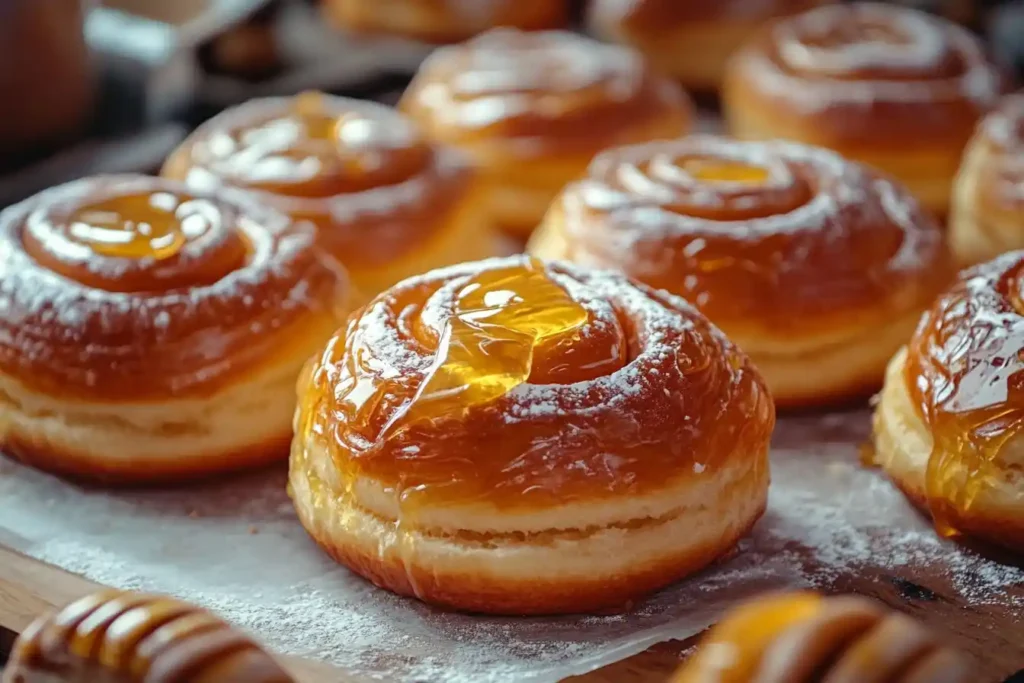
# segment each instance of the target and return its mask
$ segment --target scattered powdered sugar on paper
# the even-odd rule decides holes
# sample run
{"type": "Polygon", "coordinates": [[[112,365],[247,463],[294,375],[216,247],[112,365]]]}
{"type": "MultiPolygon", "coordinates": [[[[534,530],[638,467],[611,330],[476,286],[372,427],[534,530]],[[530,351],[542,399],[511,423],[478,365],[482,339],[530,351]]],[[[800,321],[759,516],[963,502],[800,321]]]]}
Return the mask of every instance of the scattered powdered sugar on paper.
{"type": "Polygon", "coordinates": [[[284,491],[284,473],[270,472],[230,482],[172,491],[106,492],[78,488],[10,463],[0,465],[0,542],[95,580],[120,587],[164,591],[211,608],[251,631],[282,652],[316,657],[369,676],[404,681],[443,680],[459,683],[512,680],[543,683],[594,669],[643,650],[656,642],[695,635],[736,602],[766,590],[810,585],[830,590],[842,577],[869,573],[898,576],[903,568],[923,566],[948,581],[948,589],[974,604],[1017,604],[1006,590],[1024,583],[1024,570],[995,563],[939,538],[879,473],[859,466],[858,445],[868,437],[869,417],[866,410],[823,417],[781,419],[775,440],[772,493],[768,513],[734,555],[698,577],[671,587],[623,614],[542,619],[494,618],[443,613],[376,588],[325,558],[299,527],[284,491]]]}

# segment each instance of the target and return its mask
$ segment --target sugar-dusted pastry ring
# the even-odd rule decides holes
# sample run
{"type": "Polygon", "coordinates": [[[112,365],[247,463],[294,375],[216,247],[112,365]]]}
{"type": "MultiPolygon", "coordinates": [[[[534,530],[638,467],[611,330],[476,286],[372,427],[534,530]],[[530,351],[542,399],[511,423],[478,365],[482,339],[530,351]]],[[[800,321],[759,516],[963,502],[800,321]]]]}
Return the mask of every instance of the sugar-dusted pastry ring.
{"type": "Polygon", "coordinates": [[[814,404],[862,395],[880,386],[887,360],[911,333],[921,312],[953,277],[941,230],[902,188],[866,168],[821,148],[781,142],[741,142],[710,136],[695,137],[610,149],[594,159],[586,176],[565,188],[527,248],[536,256],[620,270],[636,279],[687,298],[745,350],[767,379],[777,405],[814,404]]]}
{"type": "Polygon", "coordinates": [[[524,240],[537,225],[560,187],[580,174],[594,155],[608,146],[683,135],[692,126],[693,112],[689,100],[676,84],[652,71],[634,50],[599,43],[572,33],[557,31],[529,33],[500,28],[460,45],[438,49],[424,63],[398,105],[434,140],[463,150],[472,158],[485,180],[489,215],[506,231],[524,240]]]}
{"type": "Polygon", "coordinates": [[[3,683],[269,683],[293,683],[293,679],[252,639],[209,612],[172,598],[138,593],[108,590],[85,597],[56,612],[33,621],[16,641],[4,672],[3,683]]]}
{"type": "Polygon", "coordinates": [[[324,10],[330,21],[337,27],[346,31],[401,37],[433,43],[456,43],[495,27],[511,27],[526,30],[559,29],[564,27],[568,21],[569,8],[567,0],[474,0],[470,3],[447,0],[326,0],[324,10]]]}
{"type": "Polygon", "coordinates": [[[770,20],[804,11],[831,2],[827,0],[729,0],[718,2],[682,2],[678,0],[596,0],[589,5],[588,24],[600,35],[639,49],[655,67],[679,81],[686,87],[701,91],[717,91],[721,85],[729,58],[770,20]]]}
{"type": "MultiPolygon", "coordinates": [[[[369,304],[310,366],[299,384],[300,407],[290,469],[290,490],[301,521],[319,545],[340,562],[380,586],[436,605],[472,612],[512,614],[554,614],[618,608],[703,567],[733,547],[763,513],[768,481],[767,449],[775,418],[771,400],[757,371],[723,335],[684,301],[610,273],[516,257],[455,266],[405,281],[369,304]],[[391,429],[422,389],[450,327],[456,299],[475,289],[483,278],[527,269],[544,277],[585,312],[583,325],[536,348],[527,380],[492,400],[465,405],[459,392],[446,413],[391,429]]],[[[500,344],[484,344],[487,359],[502,353],[500,344]]],[[[509,292],[489,292],[505,302],[509,292]]]]}
{"type": "Polygon", "coordinates": [[[1020,478],[1024,457],[1024,389],[1021,384],[1024,367],[1024,252],[1016,251],[962,272],[957,282],[926,311],[910,343],[892,359],[874,419],[875,460],[912,501],[931,513],[940,532],[951,536],[959,533],[1024,551],[1024,479],[1020,478]]]}
{"type": "Polygon", "coordinates": [[[286,456],[294,403],[293,385],[301,365],[351,308],[345,271],[316,248],[312,226],[296,224],[236,192],[196,193],[171,180],[127,175],[93,177],[50,189],[0,214],[0,440],[10,453],[32,465],[70,476],[114,482],[162,482],[259,464],[286,456]],[[145,248],[134,256],[119,250],[145,248]]]}
{"type": "Polygon", "coordinates": [[[856,3],[823,7],[776,23],[756,38],[730,62],[722,96],[730,132],[739,138],[764,139],[783,138],[827,147],[882,170],[902,181],[927,209],[945,215],[961,154],[978,121],[997,100],[1003,84],[997,70],[986,60],[981,43],[967,31],[946,20],[913,10],[873,3],[856,3]]]}
{"type": "Polygon", "coordinates": [[[985,261],[1002,253],[1024,247],[1024,164],[1024,93],[1007,96],[979,125],[966,151],[955,184],[950,220],[949,237],[951,249],[960,264],[971,265],[985,261]]]}
{"type": "Polygon", "coordinates": [[[824,597],[816,594],[800,592],[760,596],[733,610],[702,640],[696,653],[672,679],[672,683],[812,683],[823,681],[834,683],[864,683],[870,681],[884,681],[888,683],[968,683],[978,679],[974,665],[963,653],[950,647],[918,621],[872,600],[857,596],[824,597]]]}
{"type": "Polygon", "coordinates": [[[310,221],[317,226],[320,245],[346,267],[358,289],[371,296],[404,278],[438,267],[497,254],[489,224],[483,218],[483,197],[475,176],[463,154],[426,143],[408,120],[392,108],[372,102],[311,92],[296,96],[257,99],[222,112],[199,127],[166,161],[162,174],[202,191],[227,185],[252,192],[263,203],[298,220],[310,221]]]}

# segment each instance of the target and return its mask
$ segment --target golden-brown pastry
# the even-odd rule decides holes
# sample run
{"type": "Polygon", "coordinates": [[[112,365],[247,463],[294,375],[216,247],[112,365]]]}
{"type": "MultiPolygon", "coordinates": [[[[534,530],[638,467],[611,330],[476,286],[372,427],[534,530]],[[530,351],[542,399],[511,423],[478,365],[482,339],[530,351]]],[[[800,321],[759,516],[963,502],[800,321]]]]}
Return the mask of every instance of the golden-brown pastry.
{"type": "Polygon", "coordinates": [[[110,590],[83,598],[56,613],[35,620],[16,641],[2,679],[4,683],[293,683],[293,679],[252,639],[209,612],[168,597],[110,590]]]}
{"type": "Polygon", "coordinates": [[[233,190],[209,194],[190,190],[176,182],[141,176],[107,176],[81,180],[49,190],[0,213],[0,438],[6,450],[30,464],[62,474],[107,481],[158,482],[254,465],[286,456],[295,402],[293,386],[303,362],[328,338],[349,311],[350,295],[343,269],[316,249],[313,227],[294,223],[233,190]]]}
{"type": "Polygon", "coordinates": [[[926,208],[940,216],[947,213],[952,185],[964,148],[977,122],[996,101],[1003,85],[997,71],[986,59],[980,42],[965,30],[944,19],[905,8],[868,3],[824,7],[778,22],[764,31],[731,61],[724,86],[724,108],[731,134],[746,139],[784,138],[823,146],[887,172],[903,182],[926,208]]]}
{"type": "Polygon", "coordinates": [[[1024,253],[1018,250],[962,272],[957,282],[927,310],[909,344],[892,359],[875,416],[875,460],[914,503],[931,512],[939,531],[948,537],[961,533],[1024,551],[1024,417],[1024,253]]]}
{"type": "Polygon", "coordinates": [[[451,43],[463,41],[494,27],[511,27],[526,30],[556,29],[564,27],[568,20],[568,0],[436,0],[325,0],[324,9],[330,21],[339,28],[347,31],[397,36],[434,43],[451,43]]]}
{"type": "Polygon", "coordinates": [[[953,277],[941,229],[902,188],[866,168],[821,148],[782,142],[740,142],[710,135],[610,149],[594,159],[586,177],[566,187],[527,248],[536,256],[617,269],[652,286],[665,289],[690,300],[749,354],[766,378],[777,405],[814,404],[861,395],[880,386],[886,362],[911,333],[921,312],[953,277]]]}
{"type": "Polygon", "coordinates": [[[320,245],[347,267],[357,288],[370,296],[405,278],[436,267],[495,255],[497,247],[488,224],[482,217],[485,198],[473,172],[461,154],[425,143],[407,120],[391,108],[376,103],[309,92],[293,98],[263,98],[226,111],[205,123],[168,158],[162,174],[200,190],[229,185],[253,192],[261,202],[298,220],[308,220],[318,227],[320,245]]]}
{"type": "Polygon", "coordinates": [[[955,184],[950,220],[950,246],[958,262],[964,265],[976,264],[1008,251],[1024,247],[1024,93],[1006,97],[998,107],[982,121],[968,147],[955,184]]]}
{"type": "Polygon", "coordinates": [[[399,105],[433,139],[466,150],[484,175],[487,184],[489,212],[500,228],[524,239],[538,224],[552,198],[564,184],[580,174],[594,154],[609,146],[684,134],[691,125],[692,110],[687,98],[677,85],[651,72],[638,53],[624,48],[609,46],[566,32],[526,33],[508,29],[491,31],[463,45],[439,49],[424,63],[399,105]]]}
{"type": "Polygon", "coordinates": [[[299,384],[300,405],[290,471],[290,490],[302,524],[330,555],[380,586],[442,606],[476,613],[551,614],[620,607],[701,568],[732,548],[763,513],[768,483],[767,451],[775,413],[763,381],[744,355],[687,302],[608,272],[587,270],[518,256],[451,267],[403,282],[367,305],[309,366],[299,384]]]}
{"type": "Polygon", "coordinates": [[[969,658],[948,646],[915,619],[869,599],[855,596],[824,597],[811,593],[800,592],[759,597],[735,609],[702,640],[696,653],[672,679],[672,683],[970,683],[978,680],[969,658]]]}
{"type": "Polygon", "coordinates": [[[721,84],[729,57],[752,37],[769,20],[798,13],[835,0],[724,0],[720,1],[652,0],[594,0],[590,6],[588,22],[597,34],[638,48],[656,68],[678,80],[686,87],[701,91],[717,91],[721,84]]]}

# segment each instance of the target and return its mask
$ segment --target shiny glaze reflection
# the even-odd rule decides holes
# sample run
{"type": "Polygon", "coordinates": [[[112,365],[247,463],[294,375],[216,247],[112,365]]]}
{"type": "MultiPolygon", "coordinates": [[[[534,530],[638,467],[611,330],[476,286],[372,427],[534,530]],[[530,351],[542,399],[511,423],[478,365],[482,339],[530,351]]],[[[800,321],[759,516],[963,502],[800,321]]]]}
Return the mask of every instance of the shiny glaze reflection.
{"type": "Polygon", "coordinates": [[[300,436],[326,445],[340,475],[339,494],[365,475],[399,494],[404,514],[426,504],[486,501],[504,509],[550,505],[662,487],[667,476],[689,477],[716,471],[724,457],[737,451],[758,454],[774,422],[774,411],[763,383],[740,353],[681,301],[637,287],[616,276],[546,266],[543,276],[534,261],[518,258],[460,266],[401,286],[371,303],[308,369],[300,385],[303,398],[298,420],[300,436]],[[499,325],[469,332],[470,344],[454,359],[442,336],[460,325],[458,310],[478,309],[476,297],[504,299],[511,290],[523,301],[498,308],[499,325]],[[453,361],[464,363],[453,392],[439,392],[426,420],[409,410],[436,368],[453,361]],[[508,389],[491,390],[491,376],[508,389]]]}
{"type": "Polygon", "coordinates": [[[905,370],[906,387],[934,439],[927,472],[928,503],[938,531],[948,536],[958,535],[958,516],[970,510],[976,497],[986,489],[1003,483],[1005,469],[1004,450],[1024,429],[1024,265],[1024,255],[1016,251],[961,273],[958,283],[927,312],[908,348],[905,370]]]}

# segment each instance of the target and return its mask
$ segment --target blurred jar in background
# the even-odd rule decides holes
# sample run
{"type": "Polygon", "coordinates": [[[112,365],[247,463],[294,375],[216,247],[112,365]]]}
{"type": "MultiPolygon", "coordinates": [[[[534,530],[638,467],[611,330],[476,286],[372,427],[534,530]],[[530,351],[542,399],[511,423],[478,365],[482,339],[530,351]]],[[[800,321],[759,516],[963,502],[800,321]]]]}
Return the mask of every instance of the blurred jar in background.
{"type": "Polygon", "coordinates": [[[84,17],[86,9],[84,0],[0,0],[0,135],[0,169],[11,167],[75,136],[85,126],[91,112],[94,89],[92,66],[84,34],[84,17]]]}

